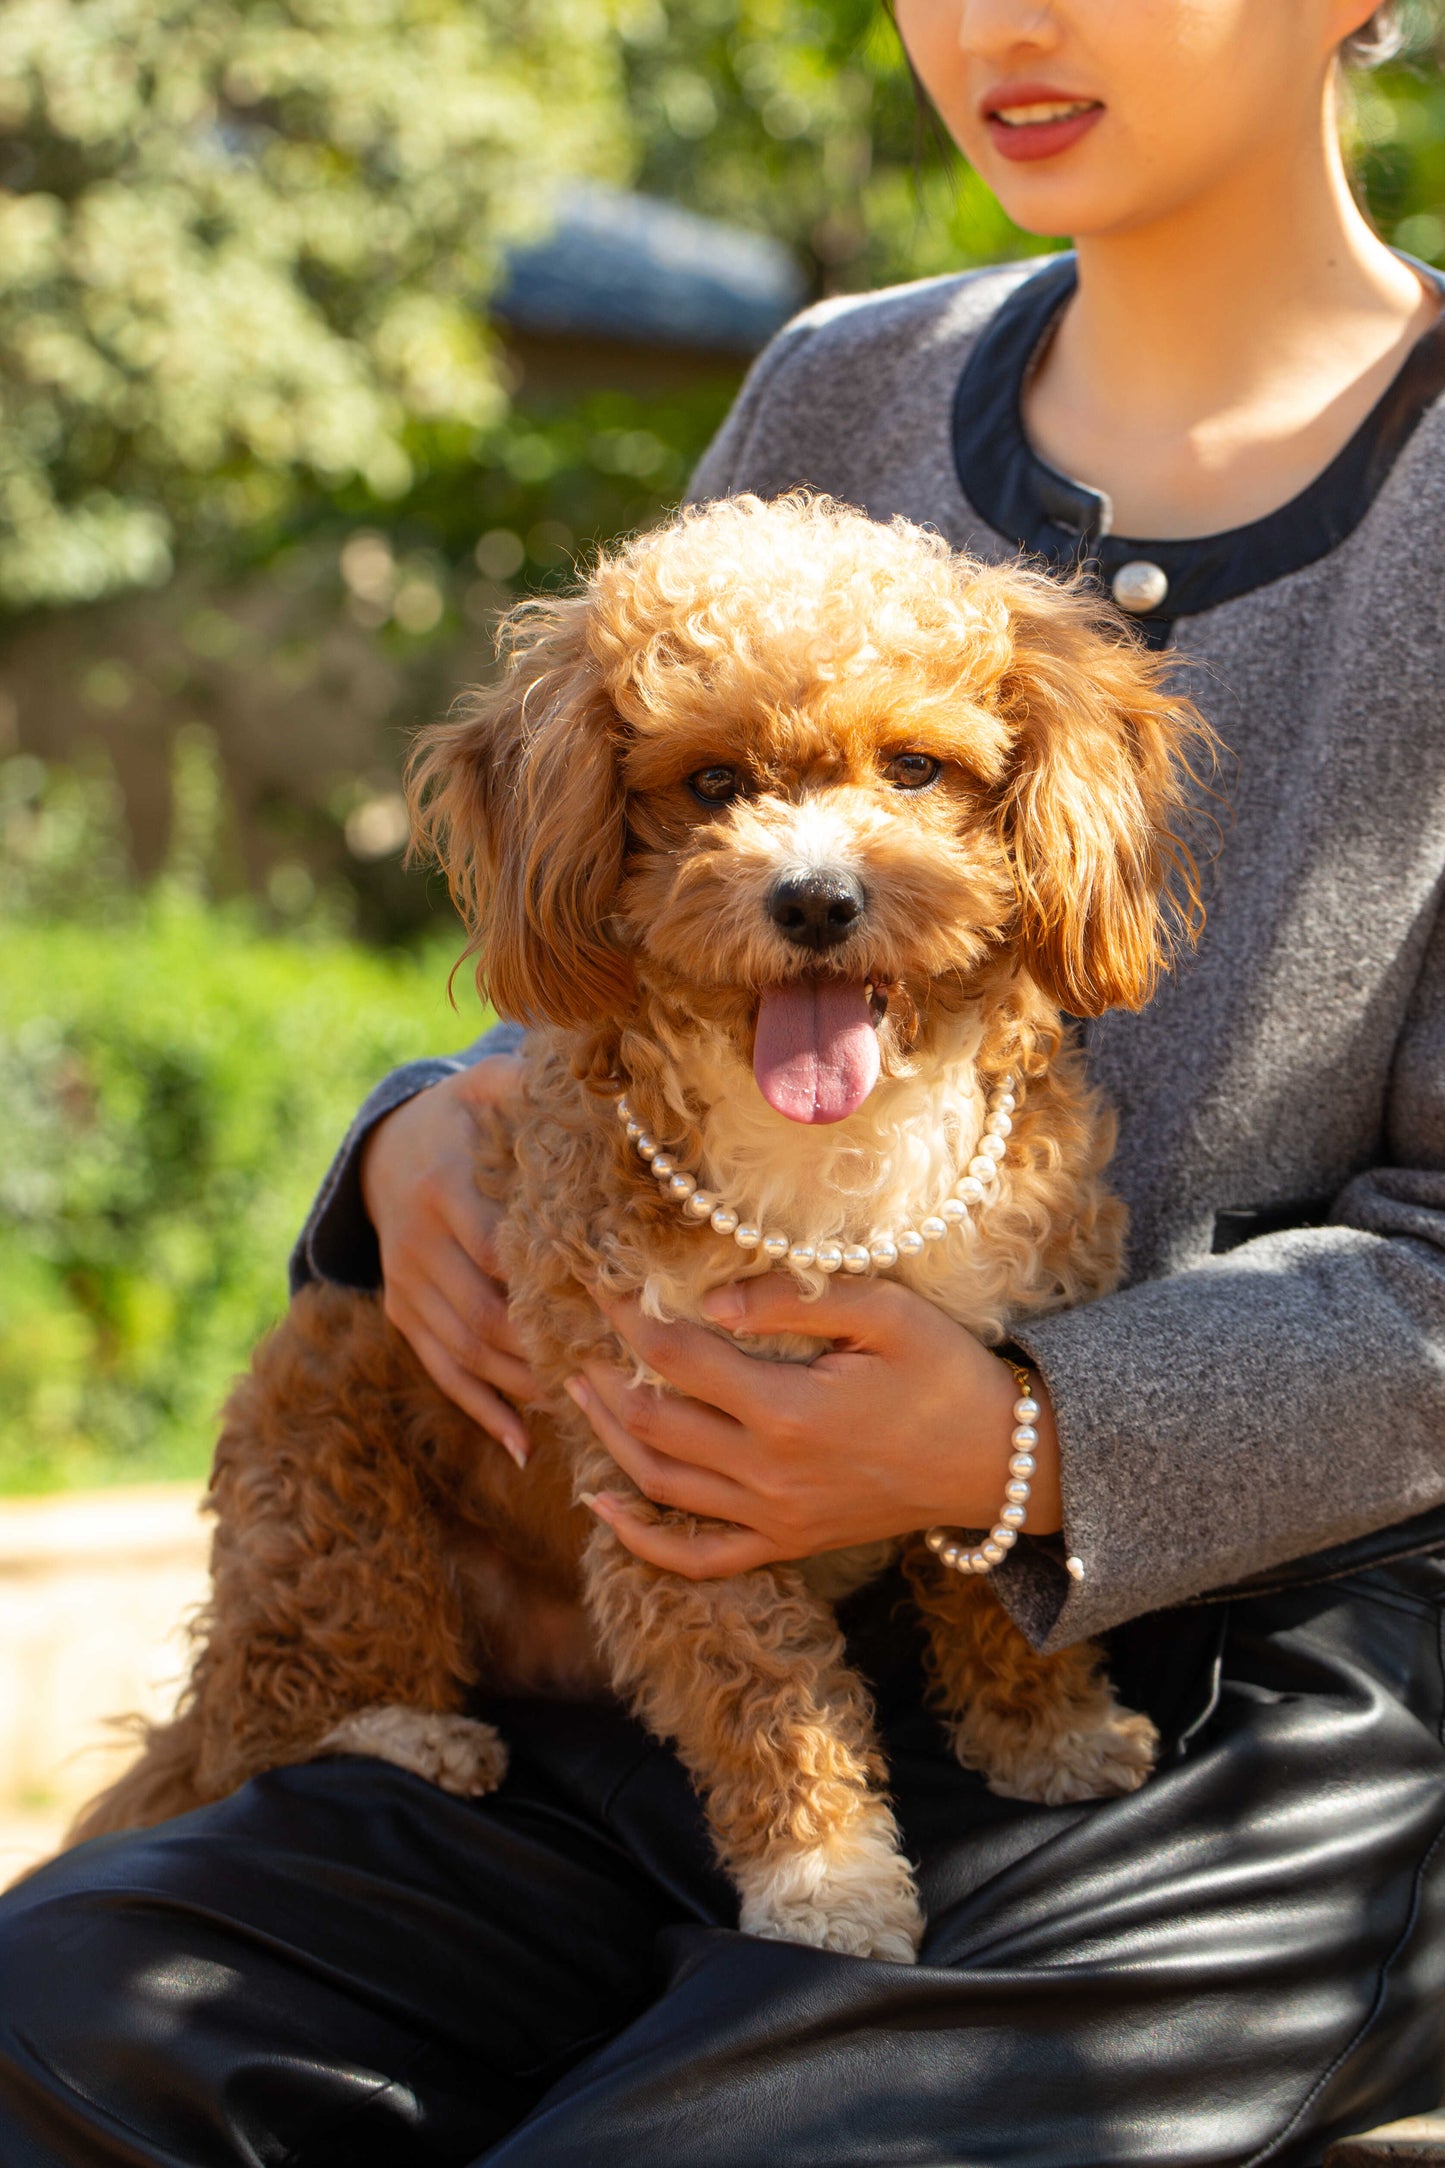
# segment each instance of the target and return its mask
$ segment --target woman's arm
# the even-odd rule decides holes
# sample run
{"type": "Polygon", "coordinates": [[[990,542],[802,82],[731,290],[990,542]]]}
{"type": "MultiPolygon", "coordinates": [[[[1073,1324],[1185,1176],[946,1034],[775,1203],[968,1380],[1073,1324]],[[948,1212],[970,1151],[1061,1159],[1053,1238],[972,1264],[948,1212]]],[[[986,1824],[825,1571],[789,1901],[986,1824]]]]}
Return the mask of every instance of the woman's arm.
{"type": "Polygon", "coordinates": [[[1354,1178],[1336,1200],[1328,1224],[1267,1234],[1199,1265],[1019,1329],[1017,1337],[1050,1380],[1058,1426],[1066,1543],[1086,1566],[1081,1585],[1043,1566],[1011,1602],[1021,1625],[1055,1646],[1411,1518],[1445,1502],[1445,915],[1437,923],[1394,1060],[1378,1165],[1354,1178]]]}

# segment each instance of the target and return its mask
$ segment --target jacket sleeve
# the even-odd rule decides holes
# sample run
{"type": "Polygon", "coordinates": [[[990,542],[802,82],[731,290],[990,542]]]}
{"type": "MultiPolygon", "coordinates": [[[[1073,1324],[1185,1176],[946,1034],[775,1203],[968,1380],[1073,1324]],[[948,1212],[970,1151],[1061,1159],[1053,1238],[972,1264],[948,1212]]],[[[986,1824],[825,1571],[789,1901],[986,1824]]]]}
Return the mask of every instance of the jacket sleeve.
{"type": "Polygon", "coordinates": [[[1049,1384],[1059,1429],[1065,1520],[1063,1547],[1022,1543],[995,1576],[1000,1595],[1029,1638],[1050,1649],[1409,1519],[1445,1502],[1445,919],[1437,923],[1392,1067],[1379,1163],[1350,1181],[1335,1201],[1328,1224],[1269,1233],[1195,1266],[1025,1326],[1015,1336],[1049,1384]],[[1080,1561],[1082,1581],[1065,1573],[1066,1557],[1080,1561]]]}
{"type": "Polygon", "coordinates": [[[491,1055],[514,1053],[524,1037],[520,1026],[501,1021],[458,1054],[414,1061],[397,1068],[378,1083],[363,1102],[324,1178],[290,1257],[289,1278],[292,1294],[316,1279],[371,1290],[381,1284],[380,1259],[376,1235],[366,1212],[360,1185],[360,1160],[363,1144],[381,1118],[435,1083],[491,1055]]]}

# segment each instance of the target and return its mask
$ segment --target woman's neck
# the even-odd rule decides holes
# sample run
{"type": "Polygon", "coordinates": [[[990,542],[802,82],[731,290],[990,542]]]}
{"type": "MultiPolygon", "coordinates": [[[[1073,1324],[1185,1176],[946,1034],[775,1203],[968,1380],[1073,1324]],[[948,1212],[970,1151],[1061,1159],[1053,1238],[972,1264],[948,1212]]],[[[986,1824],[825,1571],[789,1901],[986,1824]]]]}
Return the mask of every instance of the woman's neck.
{"type": "Polygon", "coordinates": [[[1052,465],[1110,496],[1115,532],[1162,539],[1214,532],[1258,518],[1300,492],[1355,432],[1440,304],[1374,234],[1353,201],[1328,109],[1320,141],[1302,156],[1298,146],[1229,176],[1208,194],[1134,230],[1080,238],[1078,290],[1024,395],[1025,422],[1035,447],[1052,465]]]}

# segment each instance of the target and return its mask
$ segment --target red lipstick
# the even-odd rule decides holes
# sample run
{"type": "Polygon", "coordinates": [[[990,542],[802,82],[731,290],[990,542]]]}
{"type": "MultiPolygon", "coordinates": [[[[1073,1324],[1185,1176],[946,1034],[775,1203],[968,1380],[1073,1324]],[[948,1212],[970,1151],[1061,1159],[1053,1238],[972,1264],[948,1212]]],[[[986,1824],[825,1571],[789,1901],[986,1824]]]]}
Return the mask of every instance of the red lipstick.
{"type": "Polygon", "coordinates": [[[1055,156],[1075,145],[1103,117],[1104,107],[1099,101],[1032,80],[996,86],[979,104],[992,145],[1010,162],[1031,162],[1055,156]]]}

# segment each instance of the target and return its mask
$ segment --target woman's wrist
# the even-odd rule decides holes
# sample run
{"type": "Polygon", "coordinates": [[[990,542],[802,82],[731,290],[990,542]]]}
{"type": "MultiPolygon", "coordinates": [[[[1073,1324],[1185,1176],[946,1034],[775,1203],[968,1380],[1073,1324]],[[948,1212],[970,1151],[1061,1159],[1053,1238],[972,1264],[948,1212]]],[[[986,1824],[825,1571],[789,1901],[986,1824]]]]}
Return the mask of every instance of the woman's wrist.
{"type": "MultiPolygon", "coordinates": [[[[1013,1366],[992,1354],[979,1380],[968,1441],[968,1480],[933,1517],[937,1523],[950,1528],[986,1528],[996,1521],[1005,1502],[1013,1454],[1014,1406],[1021,1392],[1013,1366]]],[[[1039,1410],[1031,1422],[1039,1437],[1029,1451],[1037,1466],[1029,1478],[1030,1489],[1024,1532],[1033,1535],[1057,1535],[1062,1527],[1057,1431],[1049,1392],[1038,1372],[1029,1364],[1029,1391],[1039,1410]]]]}

